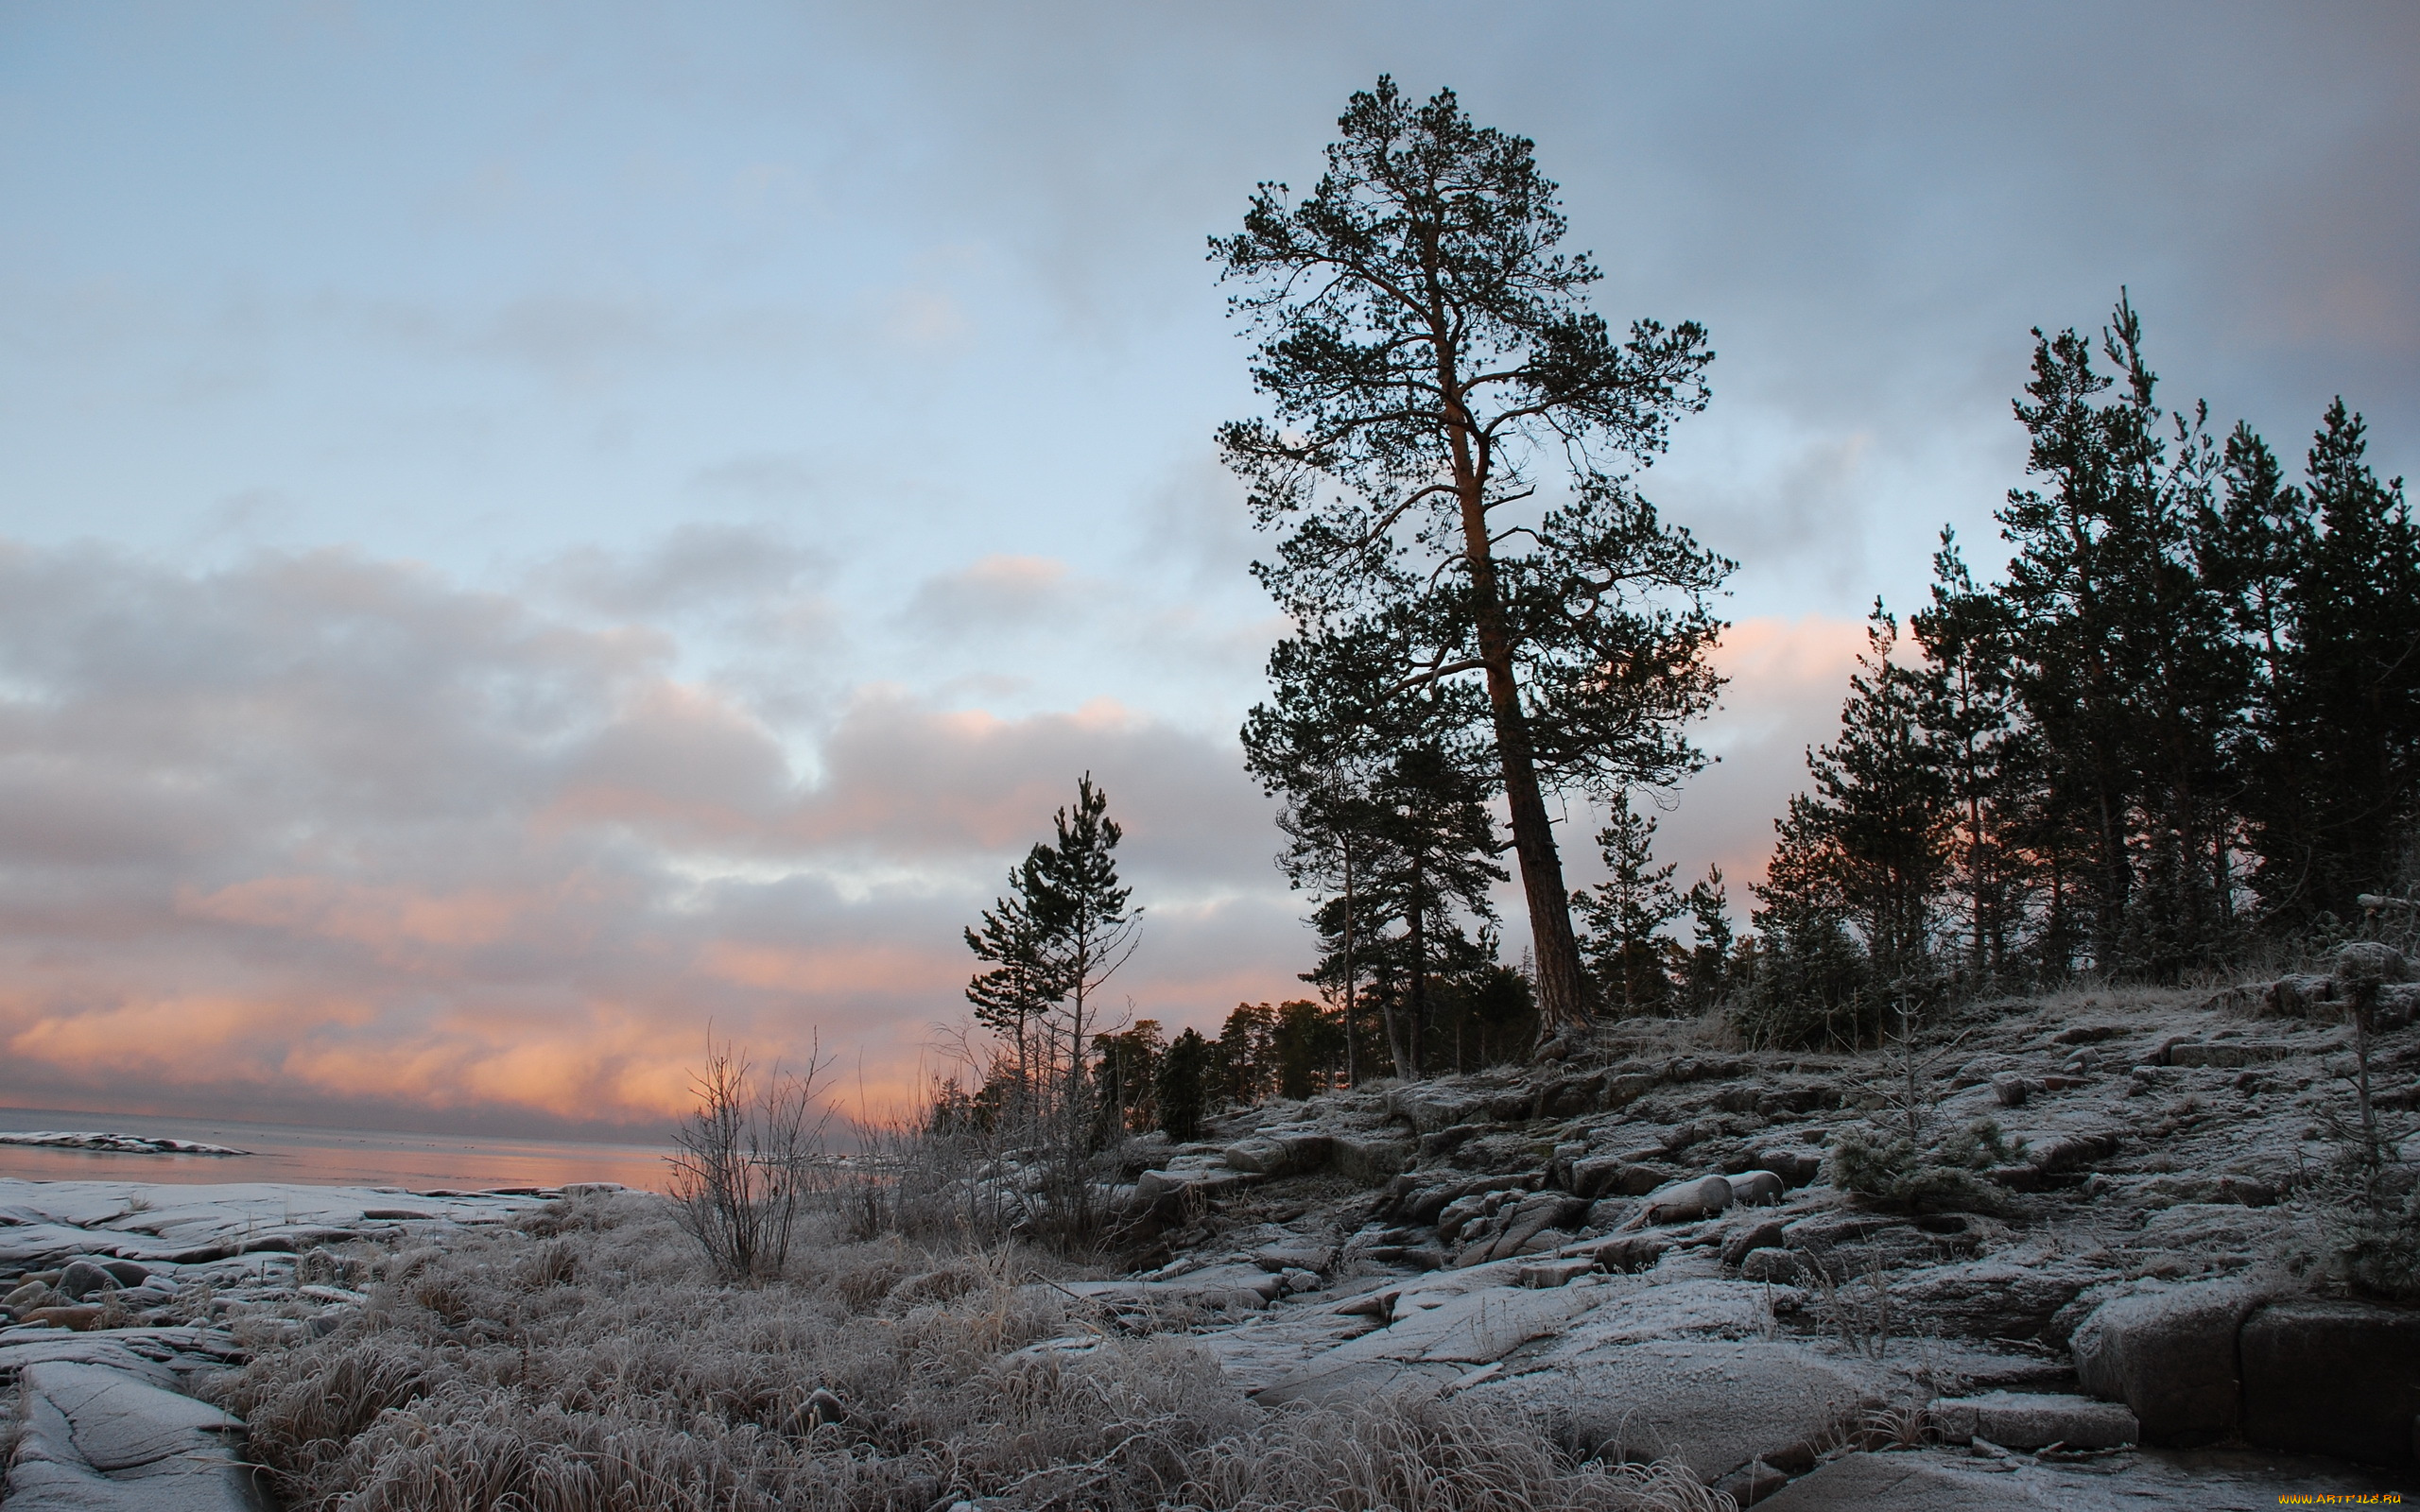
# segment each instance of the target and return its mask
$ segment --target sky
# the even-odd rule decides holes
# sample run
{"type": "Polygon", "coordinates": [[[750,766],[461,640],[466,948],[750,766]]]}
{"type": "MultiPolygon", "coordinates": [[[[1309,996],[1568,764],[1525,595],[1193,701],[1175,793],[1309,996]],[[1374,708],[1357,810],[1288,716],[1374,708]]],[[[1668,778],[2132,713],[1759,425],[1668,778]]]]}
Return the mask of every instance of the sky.
{"type": "MultiPolygon", "coordinates": [[[[1733,558],[1724,705],[1696,733],[1717,764],[1664,802],[1660,848],[1686,880],[1720,863],[1743,906],[1808,744],[1828,738],[1872,600],[1917,605],[1945,524],[1987,576],[2003,563],[1991,513],[2024,472],[2011,409],[2037,326],[2094,328],[2129,289],[2169,398],[2249,421],[2293,456],[2333,394],[2367,413],[2381,472],[2420,471],[2420,10],[2407,5],[1173,5],[0,4],[0,1104],[527,1133],[661,1128],[711,1033],[795,1064],[820,1043],[844,1105],[878,1111],[946,1060],[972,961],[959,936],[1088,769],[1109,792],[1145,933],[1112,993],[1120,1012],[1211,1028],[1236,1002],[1298,996],[1311,944],[1235,736],[1282,625],[1245,572],[1259,543],[1210,443],[1218,422],[1260,412],[1204,242],[1236,227],[1255,181],[1310,184],[1347,95],[1388,72],[1417,95],[1450,84],[1478,121],[1534,138],[1612,320],[1697,318],[1712,330],[1714,399],[1641,483],[1667,515],[1733,558]]],[[[1593,881],[1595,816],[1575,800],[1560,832],[1574,883],[1593,881]]]]}

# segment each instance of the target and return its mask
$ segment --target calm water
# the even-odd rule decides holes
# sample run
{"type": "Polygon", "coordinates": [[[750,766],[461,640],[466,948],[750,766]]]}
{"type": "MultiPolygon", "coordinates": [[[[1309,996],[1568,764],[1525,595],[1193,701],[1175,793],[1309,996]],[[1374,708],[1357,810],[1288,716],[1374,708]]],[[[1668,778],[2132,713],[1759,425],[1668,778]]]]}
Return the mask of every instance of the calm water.
{"type": "Polygon", "coordinates": [[[255,1152],[242,1157],[125,1154],[0,1144],[0,1177],[35,1180],[121,1180],[188,1184],[251,1181],[402,1187],[412,1190],[555,1186],[573,1181],[614,1181],[632,1188],[663,1189],[666,1149],[642,1145],[328,1129],[204,1119],[169,1119],[57,1110],[0,1108],[0,1131],[110,1132],[196,1141],[255,1152]]]}

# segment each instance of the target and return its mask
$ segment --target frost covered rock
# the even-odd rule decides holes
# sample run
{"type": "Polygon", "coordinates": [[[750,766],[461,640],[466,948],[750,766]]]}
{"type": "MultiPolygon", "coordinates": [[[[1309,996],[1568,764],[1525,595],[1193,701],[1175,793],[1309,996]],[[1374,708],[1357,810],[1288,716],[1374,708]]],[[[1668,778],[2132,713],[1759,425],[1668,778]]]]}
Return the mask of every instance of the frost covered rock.
{"type": "Polygon", "coordinates": [[[1270,1177],[1292,1176],[1321,1169],[1329,1162],[1332,1142],[1327,1134],[1312,1131],[1288,1131],[1264,1134],[1226,1147],[1222,1157],[1229,1168],[1251,1175],[1270,1177]]]}
{"type": "Polygon", "coordinates": [[[1976,1339],[2034,1339],[2042,1337],[2055,1316],[2091,1285],[2112,1279],[2110,1272],[2072,1263],[2015,1263],[1996,1257],[1942,1266],[1919,1274],[1894,1287],[1894,1295],[1926,1328],[1976,1339]]]}
{"type": "Polygon", "coordinates": [[[1755,1224],[1736,1233],[1725,1243],[1722,1252],[1723,1263],[1729,1266],[1739,1267],[1751,1253],[1764,1249],[1778,1248],[1784,1242],[1785,1226],[1778,1218],[1755,1224]]]}
{"type": "Polygon", "coordinates": [[[1967,1443],[1978,1437],[2006,1448],[2030,1451],[2059,1443],[2070,1449],[2103,1449],[2136,1442],[2141,1425],[2124,1405],[2069,1395],[1996,1392],[1979,1397],[1937,1400],[1931,1408],[1934,1423],[1945,1442],[1967,1443]]]}
{"type": "Polygon", "coordinates": [[[1469,1272],[1445,1272],[1435,1285],[1404,1288],[1393,1300],[1389,1326],[1323,1350],[1263,1386],[1254,1396],[1265,1404],[1359,1398],[1419,1382],[1443,1386],[1534,1340],[1561,1334],[1576,1317],[1602,1301],[1601,1292],[1588,1287],[1527,1288],[1483,1280],[1469,1272]]]}
{"type": "Polygon", "coordinates": [[[1708,1483],[1762,1455],[1771,1456],[1820,1440],[1855,1413],[1876,1383],[1861,1368],[1788,1341],[1674,1337],[1641,1340],[1591,1337],[1584,1332],[1540,1356],[1521,1374],[1471,1388],[1473,1401],[1502,1405],[1552,1421],[1578,1451],[1614,1460],[1680,1459],[1708,1483]]]}
{"type": "Polygon", "coordinates": [[[2189,1446],[2212,1442],[2234,1432],[2241,1415],[2237,1334],[2258,1297],[2249,1287],[2234,1282],[2209,1282],[2125,1296],[2100,1305],[2076,1331],[2071,1344],[2079,1380],[2086,1390],[2106,1400],[2125,1402],[2139,1420],[2144,1439],[2153,1443],[2189,1446]]]}
{"type": "Polygon", "coordinates": [[[1560,1259],[1534,1262],[1522,1264],[1516,1273],[1518,1283],[1527,1288],[1548,1288],[1562,1286],[1596,1269],[1596,1261],[1589,1257],[1570,1257],[1560,1259]]]}
{"type": "Polygon", "coordinates": [[[1755,1169],[1771,1172],[1781,1179],[1786,1187],[1794,1190],[1813,1182],[1821,1173],[1822,1155],[1816,1150],[1790,1146],[1767,1146],[1754,1152],[1753,1162],[1755,1169]]]}
{"type": "Polygon", "coordinates": [[[1587,1209],[1586,1201],[1560,1192],[1544,1192],[1525,1195],[1495,1210],[1502,1222],[1481,1224],[1481,1231],[1468,1243],[1454,1263],[1460,1268],[1517,1256],[1543,1234],[1576,1221],[1587,1209]]]}
{"type": "Polygon", "coordinates": [[[79,1302],[95,1293],[118,1290],[120,1285],[119,1280],[108,1270],[91,1261],[79,1259],[69,1263],[63,1270],[55,1287],[58,1292],[71,1300],[79,1302]]]}
{"type": "Polygon", "coordinates": [[[99,1364],[52,1362],[28,1365],[20,1373],[26,1405],[25,1433],[7,1483],[9,1512],[257,1512],[267,1504],[252,1488],[252,1472],[237,1452],[243,1425],[226,1413],[129,1372],[99,1364]]]}
{"type": "Polygon", "coordinates": [[[1413,1151],[1409,1142],[1380,1135],[1345,1133],[1333,1136],[1330,1154],[1331,1166],[1338,1174],[1362,1184],[1376,1185],[1402,1172],[1411,1161],[1413,1151]]]}
{"type": "Polygon", "coordinates": [[[1732,1183],[1720,1175],[1703,1177],[1674,1182],[1649,1195],[1646,1211],[1649,1223],[1665,1224],[1698,1220],[1715,1215],[1728,1209],[1736,1198],[1732,1183]]]}
{"type": "Polygon", "coordinates": [[[1487,1118],[1491,1110],[1492,1098],[1476,1091],[1424,1083],[1394,1090],[1388,1098],[1389,1112],[1409,1123],[1417,1132],[1425,1134],[1487,1118]]]}
{"type": "Polygon", "coordinates": [[[1780,1177],[1769,1171],[1757,1169],[1726,1177],[1732,1189],[1732,1202],[1740,1205],[1763,1206],[1780,1202],[1785,1194],[1785,1183],[1780,1177]]]}
{"type": "Polygon", "coordinates": [[[1946,1507],[1963,1512],[2037,1512],[2048,1503],[2034,1496],[2030,1486],[1984,1469],[1955,1466],[1931,1457],[1908,1454],[1853,1454],[1833,1461],[1782,1488],[1774,1497],[1755,1503],[1768,1512],[1936,1512],[1946,1507]]]}
{"type": "Polygon", "coordinates": [[[1636,1161],[1625,1156],[1596,1156],[1575,1160],[1570,1167],[1571,1190],[1579,1195],[1592,1197],[1611,1195],[1643,1196],[1670,1180],[1669,1170],[1636,1161]]]}

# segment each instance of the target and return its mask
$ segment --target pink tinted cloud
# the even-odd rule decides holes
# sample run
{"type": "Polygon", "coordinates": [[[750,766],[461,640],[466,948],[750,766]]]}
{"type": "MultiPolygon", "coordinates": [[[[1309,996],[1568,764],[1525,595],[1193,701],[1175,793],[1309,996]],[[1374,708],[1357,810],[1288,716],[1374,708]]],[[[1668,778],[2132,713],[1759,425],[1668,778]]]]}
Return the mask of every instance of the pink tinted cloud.
{"type": "Polygon", "coordinates": [[[1832,739],[1856,658],[1865,645],[1864,622],[1810,615],[1796,619],[1754,618],[1740,621],[1727,631],[1714,660],[1728,679],[1720,708],[1697,733],[1697,741],[1717,761],[1680,790],[1674,811],[1659,816],[1661,858],[1677,863],[1684,883],[1703,875],[1707,864],[1721,866],[1737,911],[1745,917],[1748,886],[1762,879],[1773,840],[1772,820],[1785,811],[1789,796],[1805,786],[1805,748],[1832,739]]]}
{"type": "Polygon", "coordinates": [[[961,1017],[969,958],[958,936],[1089,767],[1111,790],[1142,900],[1165,900],[1119,988],[1146,1017],[1208,1021],[1237,998],[1283,995],[1300,966],[1301,932],[1268,860],[1273,832],[1229,741],[1181,730],[1110,701],[1020,719],[931,706],[897,690],[865,689],[822,730],[782,732],[732,693],[671,677],[666,638],[642,628],[588,629],[411,568],[337,554],[264,558],[194,575],[107,552],[0,547],[0,834],[36,842],[0,848],[0,1103],[203,1110],[537,1126],[655,1124],[679,1108],[708,1028],[794,1062],[814,1038],[862,1064],[869,1087],[905,1091],[938,1024],[961,1017]]]}
{"type": "MultiPolygon", "coordinates": [[[[784,730],[735,693],[670,674],[670,642],[644,628],[590,629],[401,565],[321,553],[192,575],[102,552],[0,547],[0,1103],[155,1108],[452,1126],[657,1125],[678,1110],[708,1030],[795,1064],[820,1038],[878,1102],[904,1094],[933,1062],[936,1027],[962,1020],[970,958],[959,936],[1090,769],[1128,831],[1120,860],[1146,913],[1142,951],[1110,988],[1110,1013],[1212,1027],[1234,1003],[1299,996],[1314,943],[1270,859],[1279,837],[1230,737],[1180,729],[1111,699],[1019,717],[935,705],[895,687],[860,688],[822,728],[784,730]]],[[[1668,859],[1720,859],[1743,884],[1758,868],[1806,742],[1828,734],[1859,627],[1810,620],[1744,622],[1720,653],[1734,685],[1704,738],[1724,761],[1692,784],[1665,824],[1668,859]]]]}

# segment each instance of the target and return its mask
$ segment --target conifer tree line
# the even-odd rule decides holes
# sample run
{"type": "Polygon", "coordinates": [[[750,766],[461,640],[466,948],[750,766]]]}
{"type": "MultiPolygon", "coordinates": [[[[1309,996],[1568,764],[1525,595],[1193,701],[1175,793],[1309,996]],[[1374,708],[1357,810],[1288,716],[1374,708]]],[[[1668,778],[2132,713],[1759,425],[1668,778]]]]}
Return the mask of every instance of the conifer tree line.
{"type": "Polygon", "coordinates": [[[1996,516],[2012,556],[2001,580],[1979,584],[1950,531],[1943,531],[1927,603],[1902,623],[1877,601],[1835,740],[1808,753],[1809,786],[1782,817],[1751,941],[1735,953],[1736,1017],[1752,1038],[1771,1042],[1871,1041],[1900,996],[1987,992],[2091,973],[2170,983],[2271,942],[2326,943],[2359,919],[2360,895],[2409,888],[2420,762],[2420,541],[2397,479],[2381,482],[2366,460],[2364,421],[2339,398],[2323,414],[2296,470],[2244,423],[2216,436],[2204,405],[2164,407],[2136,312],[2123,296],[2099,336],[2036,331],[2031,376],[2014,408],[2029,438],[2027,486],[2011,490],[1996,516]]]}
{"type": "Polygon", "coordinates": [[[1121,833],[1089,776],[966,941],[984,965],[967,992],[998,1049],[978,1090],[945,1096],[942,1115],[1037,1133],[1074,1153],[1149,1127],[1189,1139],[1219,1108],[1390,1076],[1413,1079],[1560,1051],[1599,1016],[1723,1013],[1754,1044],[1860,1046],[1911,1006],[2095,974],[2170,983],[2281,942],[2323,943],[2346,930],[2363,896],[2420,885],[2420,542],[2397,480],[2374,475],[2360,415],[2331,404],[2296,468],[2244,424],[2217,434],[2204,405],[2167,408],[2127,298],[2097,335],[2039,332],[2015,417],[2028,435],[2027,478],[1996,511],[2007,567],[1985,582],[1944,529],[1927,603],[1903,620],[1877,600],[1835,738],[1807,751],[1807,788],[1790,800],[1742,934],[1719,868],[1684,885],[1655,853],[1656,805],[1705,764],[1685,732],[1719,696],[1715,599],[1735,565],[1662,519],[1636,485],[1675,422],[1708,403],[1706,332],[1641,318],[1620,337],[1586,304],[1594,263],[1560,248],[1566,222],[1529,141],[1472,123],[1450,90],[1415,103],[1385,77],[1352,98],[1311,192],[1260,184],[1238,233],[1210,242],[1270,413],[1220,428],[1218,442],[1272,550],[1253,570],[1290,622],[1240,735],[1249,770],[1280,803],[1281,869],[1309,902],[1312,998],[1237,1006],[1217,1037],[1105,1014],[1100,990],[1133,948],[1138,915],[1113,862],[1121,833]],[[1595,838],[1607,880],[1575,894],[1565,884],[1551,799],[1605,816],[1595,838]],[[1517,886],[1529,938],[1510,966],[1496,897],[1517,886]]]}

